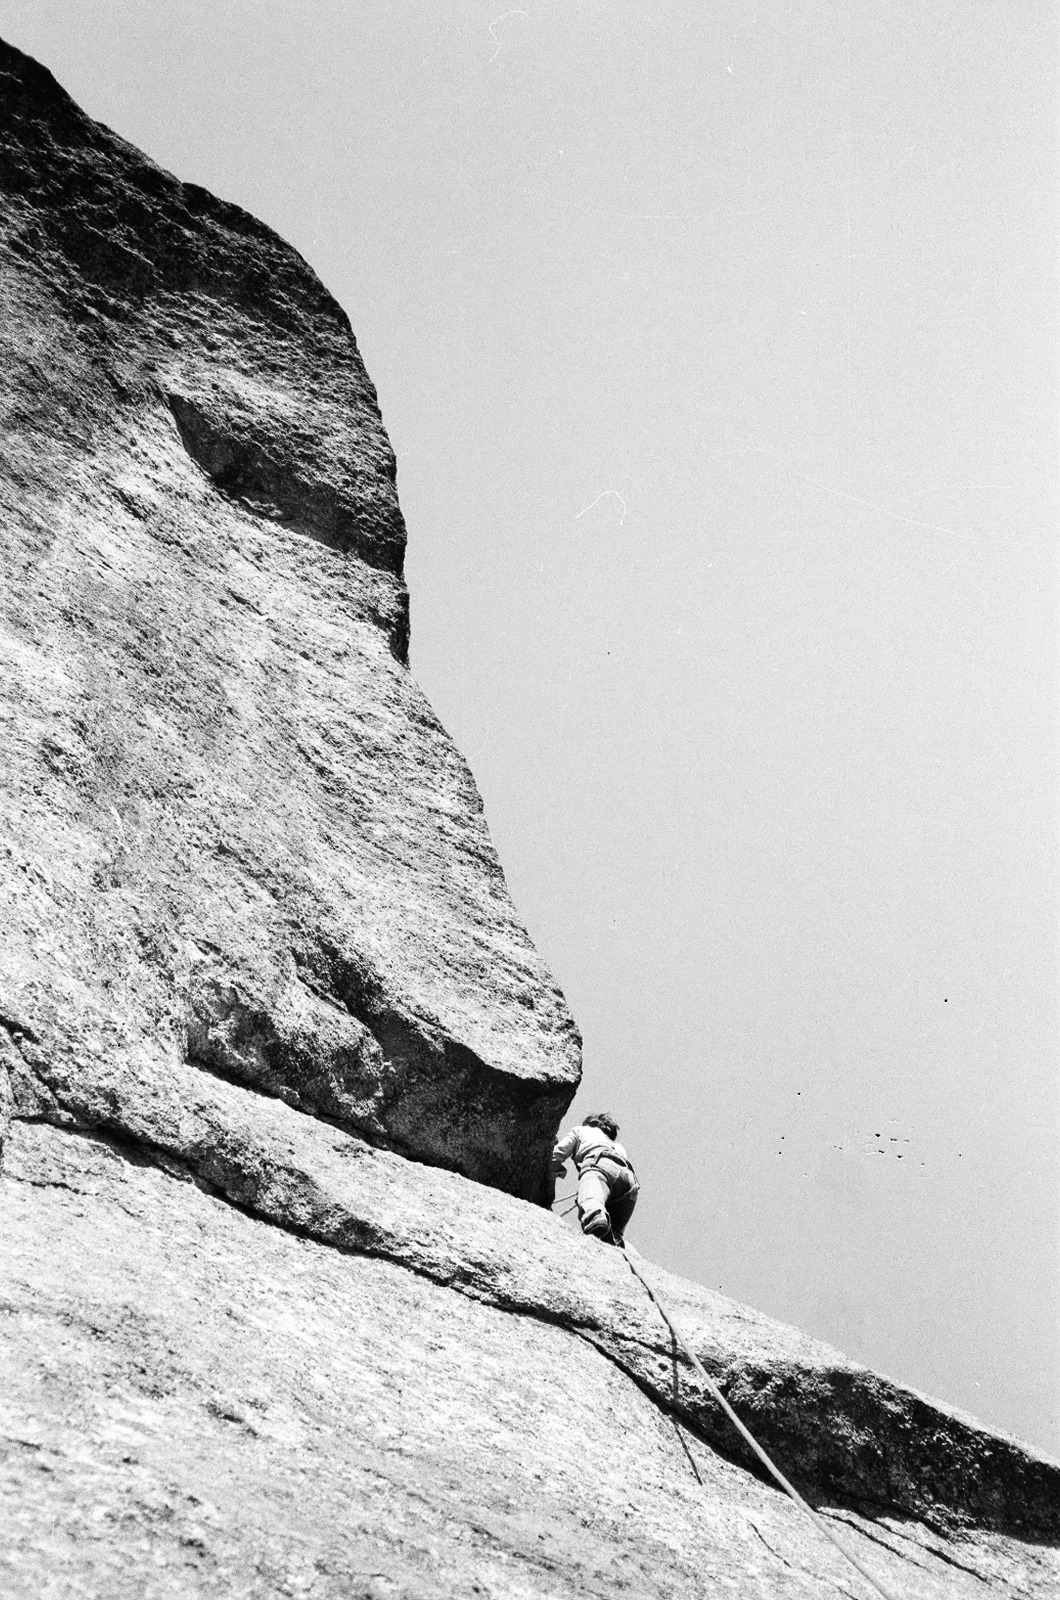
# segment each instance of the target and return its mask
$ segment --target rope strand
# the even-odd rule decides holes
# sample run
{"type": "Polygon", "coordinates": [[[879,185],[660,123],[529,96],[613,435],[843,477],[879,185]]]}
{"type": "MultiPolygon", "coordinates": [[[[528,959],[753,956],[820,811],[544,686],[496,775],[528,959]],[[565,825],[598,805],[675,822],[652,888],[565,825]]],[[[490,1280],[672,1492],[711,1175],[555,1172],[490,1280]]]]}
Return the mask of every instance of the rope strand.
{"type": "Polygon", "coordinates": [[[675,1339],[709,1391],[741,1435],[780,1486],[821,1532],[844,1556],[884,1600],[894,1600],[893,1596],[863,1565],[808,1504],[783,1474],[737,1415],[717,1384],[707,1372],[661,1300],[634,1262],[629,1247],[623,1240],[620,1245],[632,1273],[641,1283],[675,1339]]]}

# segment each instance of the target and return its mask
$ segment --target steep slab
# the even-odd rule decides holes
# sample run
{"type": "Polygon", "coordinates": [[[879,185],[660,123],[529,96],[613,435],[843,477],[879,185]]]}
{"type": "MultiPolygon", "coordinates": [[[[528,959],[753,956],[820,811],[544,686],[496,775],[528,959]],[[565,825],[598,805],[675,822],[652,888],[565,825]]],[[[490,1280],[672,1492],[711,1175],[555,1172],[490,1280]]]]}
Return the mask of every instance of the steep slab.
{"type": "MultiPolygon", "coordinates": [[[[630,1345],[636,1311],[605,1248],[568,1237],[542,1213],[478,1188],[443,1176],[466,1229],[477,1224],[485,1247],[498,1202],[506,1223],[528,1215],[554,1278],[552,1316],[514,1313],[482,1274],[457,1292],[420,1267],[336,1250],[254,1218],[107,1140],[22,1123],[13,1134],[2,1198],[0,1465],[0,1588],[14,1600],[80,1595],[147,1600],[168,1596],[311,1596],[315,1600],[432,1600],[632,1594],[647,1600],[727,1593],[739,1597],[869,1596],[869,1589],[784,1497],[720,1455],[681,1417],[686,1373],[670,1366],[663,1396],[630,1379],[625,1362],[559,1319],[563,1294],[599,1301],[606,1318],[622,1301],[628,1321],[617,1345],[630,1345]]],[[[825,1501],[827,1513],[866,1566],[898,1597],[959,1600],[985,1593],[1046,1599],[1060,1584],[1060,1557],[1042,1545],[969,1528],[942,1530],[886,1509],[843,1510],[825,1501]]],[[[434,1176],[393,1156],[355,1158],[408,1172],[390,1206],[414,1231],[437,1198],[434,1176]]]]}
{"type": "Polygon", "coordinates": [[[347,319],[297,253],[243,212],[175,179],[81,113],[43,68],[0,44],[0,548],[0,765],[0,903],[4,918],[0,1012],[28,1018],[48,1047],[91,1076],[102,1037],[112,1066],[147,1050],[201,1063],[394,1148],[532,1198],[543,1198],[550,1140],[579,1076],[579,1042],[572,1018],[512,908],[469,772],[408,673],[404,541],[392,453],[347,319]]]}
{"type": "MultiPolygon", "coordinates": [[[[551,1214],[447,1172],[419,1166],[267,1098],[188,1067],[141,1058],[135,1082],[126,1066],[81,1075],[22,1035],[0,1058],[7,1067],[15,1119],[45,1119],[57,1126],[119,1134],[141,1151],[263,1220],[346,1253],[389,1259],[441,1285],[533,1320],[562,1326],[593,1343],[660,1404],[678,1411],[704,1439],[733,1459],[754,1466],[709,1396],[687,1382],[674,1394],[674,1352],[667,1332],[618,1252],[564,1231],[551,1214]]],[[[704,1363],[751,1428],[806,1494],[854,1510],[921,1519],[940,1529],[972,1526],[1034,1540],[1060,1541],[1060,1467],[1022,1445],[845,1358],[839,1352],[726,1298],[656,1270],[652,1273],[704,1363]]]]}

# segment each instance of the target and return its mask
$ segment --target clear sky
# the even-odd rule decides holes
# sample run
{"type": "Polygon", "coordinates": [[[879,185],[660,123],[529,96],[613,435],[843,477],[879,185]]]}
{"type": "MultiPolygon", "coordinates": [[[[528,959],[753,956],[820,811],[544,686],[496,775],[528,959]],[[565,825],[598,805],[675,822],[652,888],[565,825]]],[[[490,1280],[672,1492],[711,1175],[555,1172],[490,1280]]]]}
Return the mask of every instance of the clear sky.
{"type": "Polygon", "coordinates": [[[633,1236],[646,1255],[832,1341],[854,1356],[1060,1454],[1060,1110],[1057,905],[1057,17],[1041,0],[492,0],[0,0],[0,33],[45,62],[82,105],[173,170],[260,215],[302,251],[350,314],[396,448],[410,543],[414,671],[473,767],[515,900],[566,992],[585,1035],[586,1083],[574,1109],[612,1108],[644,1182],[633,1236]]]}

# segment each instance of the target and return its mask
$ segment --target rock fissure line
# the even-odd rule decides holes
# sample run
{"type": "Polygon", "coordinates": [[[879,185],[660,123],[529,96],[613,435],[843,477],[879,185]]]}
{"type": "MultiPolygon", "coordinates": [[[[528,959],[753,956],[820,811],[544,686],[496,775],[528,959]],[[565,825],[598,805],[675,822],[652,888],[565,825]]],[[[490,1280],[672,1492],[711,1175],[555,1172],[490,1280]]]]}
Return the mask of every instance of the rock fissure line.
{"type": "MultiPolygon", "coordinates": [[[[925,1563],[916,1561],[910,1553],[896,1548],[876,1533],[863,1528],[853,1521],[830,1508],[818,1508],[818,1514],[840,1523],[856,1532],[861,1532],[865,1537],[915,1566],[919,1566],[924,1570],[930,1570],[925,1563]]],[[[959,1567],[984,1582],[990,1581],[972,1567],[966,1566],[941,1550],[920,1544],[906,1537],[906,1542],[916,1545],[920,1553],[932,1556],[947,1564],[959,1567]]],[[[947,1538],[945,1531],[935,1528],[925,1521],[924,1525],[941,1538],[947,1538]]],[[[896,1532],[894,1537],[904,1537],[896,1532]]]]}
{"type": "Polygon", "coordinates": [[[311,1109],[301,1104],[291,1095],[239,1076],[216,1061],[198,1056],[189,1049],[184,1056],[187,1064],[194,1069],[249,1094],[257,1095],[266,1100],[279,1102],[298,1114],[341,1132],[350,1133],[373,1148],[389,1151],[413,1162],[417,1159],[398,1143],[385,1140],[369,1124],[311,1109]]]}
{"type": "MultiPolygon", "coordinates": [[[[369,1121],[331,1113],[301,1102],[290,1089],[285,1093],[282,1086],[274,1088],[263,1082],[256,1082],[240,1075],[218,1058],[211,1059],[198,1056],[190,1049],[185,1052],[185,1061],[192,1068],[240,1090],[283,1105],[299,1115],[361,1140],[373,1149],[396,1155],[414,1165],[459,1172],[459,1168],[437,1161],[431,1161],[416,1153],[414,1148],[397,1138],[382,1131],[369,1121]]],[[[314,990],[318,997],[329,1004],[342,1015],[354,1015],[340,1002],[334,1001],[314,990]]]]}
{"type": "MultiPolygon", "coordinates": [[[[819,1575],[807,1567],[799,1566],[791,1562],[772,1547],[754,1522],[748,1517],[747,1522],[771,1556],[784,1566],[787,1570],[815,1580],[819,1575]]],[[[859,1600],[835,1578],[830,1580],[841,1594],[848,1596],[848,1600],[859,1600]]]]}
{"type": "MultiPolygon", "coordinates": [[[[45,1114],[29,1116],[19,1114],[15,1120],[48,1126],[65,1135],[92,1140],[110,1146],[119,1157],[138,1165],[151,1165],[175,1182],[187,1182],[248,1218],[339,1254],[382,1260],[413,1275],[510,1315],[524,1317],[579,1337],[609,1361],[664,1412],[682,1416],[697,1438],[701,1435],[692,1415],[672,1406],[594,1336],[594,1324],[576,1322],[560,1313],[550,1314],[548,1309],[461,1278],[459,1272],[445,1273],[411,1261],[389,1248],[350,1237],[325,1237],[311,1227],[266,1211],[226,1190],[222,1182],[208,1177],[191,1161],[168,1148],[127,1132],[119,1123],[80,1124],[59,1122],[45,1114]]],[[[16,1175],[14,1180],[34,1186],[64,1188],[77,1193],[89,1192],[59,1180],[37,1180],[16,1175]]],[[[619,1335],[620,1342],[640,1348],[647,1356],[658,1356],[659,1348],[647,1341],[619,1335]]],[[[303,1177],[294,1167],[288,1174],[303,1177]]],[[[715,1449],[705,1437],[701,1442],[715,1449]]]]}
{"type": "MultiPolygon", "coordinates": [[[[571,1324],[564,1324],[571,1332],[612,1363],[662,1414],[683,1425],[691,1435],[707,1448],[758,1480],[763,1486],[783,1497],[774,1481],[754,1457],[739,1458],[734,1449],[728,1451],[717,1441],[706,1434],[696,1414],[678,1402],[667,1399],[660,1389],[656,1389],[631,1367],[624,1363],[616,1351],[601,1343],[586,1328],[571,1324]]],[[[657,1348],[643,1342],[629,1340],[647,1353],[655,1354],[657,1348]]]]}
{"type": "MultiPolygon", "coordinates": [[[[613,1363],[660,1412],[683,1424],[699,1442],[734,1466],[746,1472],[783,1500],[785,1496],[765,1468],[752,1456],[739,1454],[736,1445],[728,1449],[715,1437],[708,1434],[695,1413],[656,1390],[633,1369],[625,1365],[613,1350],[601,1344],[582,1328],[571,1325],[570,1330],[613,1363]]],[[[816,1514],[840,1521],[851,1530],[878,1544],[903,1560],[910,1559],[906,1553],[887,1543],[856,1522],[841,1516],[820,1501],[820,1497],[802,1485],[797,1486],[816,1514]]],[[[895,1508],[888,1501],[856,1497],[859,1513],[868,1520],[877,1522],[884,1516],[894,1516],[895,1508]]],[[[919,1514],[915,1519],[939,1538],[950,1539],[951,1531],[931,1521],[925,1514],[919,1514]]],[[[952,1565],[962,1564],[927,1546],[917,1545],[920,1550],[952,1565]]],[[[983,1576],[971,1568],[965,1568],[977,1578],[983,1576]]],[[[641,1345],[653,1353],[655,1347],[641,1345]]]]}

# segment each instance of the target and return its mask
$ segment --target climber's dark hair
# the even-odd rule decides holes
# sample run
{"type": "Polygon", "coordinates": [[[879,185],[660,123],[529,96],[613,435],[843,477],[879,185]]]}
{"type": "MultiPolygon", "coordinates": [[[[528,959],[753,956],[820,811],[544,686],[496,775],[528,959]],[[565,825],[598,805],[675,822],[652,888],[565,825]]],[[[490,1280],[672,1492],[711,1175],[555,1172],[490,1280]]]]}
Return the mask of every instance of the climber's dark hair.
{"type": "Polygon", "coordinates": [[[583,1126],[597,1127],[610,1139],[614,1139],[619,1131],[619,1126],[611,1113],[603,1112],[591,1114],[583,1118],[583,1126]]]}

